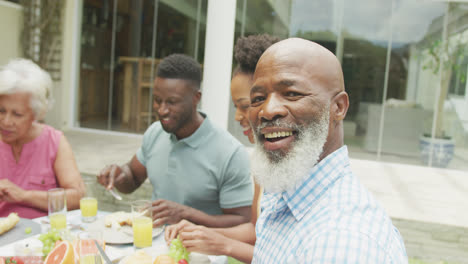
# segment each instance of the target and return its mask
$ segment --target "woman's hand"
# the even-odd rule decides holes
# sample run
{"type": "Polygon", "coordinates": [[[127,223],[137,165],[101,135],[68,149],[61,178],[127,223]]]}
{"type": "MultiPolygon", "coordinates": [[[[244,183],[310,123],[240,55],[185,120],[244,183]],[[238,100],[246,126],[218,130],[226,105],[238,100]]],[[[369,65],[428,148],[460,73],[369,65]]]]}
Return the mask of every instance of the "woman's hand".
{"type": "Polygon", "coordinates": [[[230,255],[231,250],[231,246],[230,239],[226,237],[212,229],[202,226],[194,225],[183,227],[183,229],[179,232],[179,238],[181,239],[184,246],[188,251],[192,252],[197,252],[210,255],[230,255]]]}
{"type": "Polygon", "coordinates": [[[167,226],[165,229],[165,239],[168,245],[169,244],[170,244],[172,240],[176,238],[181,230],[186,227],[190,226],[194,226],[196,225],[192,223],[184,219],[183,221],[182,219],[179,223],[167,226]]]}
{"type": "Polygon", "coordinates": [[[3,179],[1,180],[0,181],[0,200],[3,201],[14,203],[19,203],[23,202],[25,193],[25,190],[21,188],[7,179],[3,179]]]}

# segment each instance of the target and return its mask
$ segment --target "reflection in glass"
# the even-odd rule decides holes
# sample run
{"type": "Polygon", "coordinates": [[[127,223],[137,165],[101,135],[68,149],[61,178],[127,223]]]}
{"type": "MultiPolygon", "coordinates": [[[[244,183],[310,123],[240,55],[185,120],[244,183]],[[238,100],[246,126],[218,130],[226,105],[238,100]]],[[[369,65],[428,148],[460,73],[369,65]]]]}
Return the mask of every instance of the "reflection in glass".
{"type": "MultiPolygon", "coordinates": [[[[252,0],[254,1],[237,1],[236,25],[235,34],[236,39],[242,35],[267,33],[284,38],[297,36],[317,42],[336,54],[343,67],[346,89],[350,97],[350,106],[344,123],[345,143],[349,146],[351,157],[423,165],[429,165],[421,159],[420,138],[425,134],[434,134],[440,128],[446,136],[450,136],[455,143],[454,157],[448,165],[449,168],[467,169],[465,159],[456,152],[462,153],[468,143],[467,122],[468,97],[465,92],[468,67],[467,49],[468,35],[467,28],[468,4],[460,2],[400,0],[359,0],[355,1],[333,0],[307,0],[285,1],[252,0]],[[449,50],[458,50],[459,55],[450,62],[451,67],[438,71],[428,65],[428,56],[432,52],[443,54],[433,48],[443,39],[444,29],[449,50]]],[[[241,132],[234,120],[234,111],[231,107],[229,129],[239,140],[243,140],[241,132]]]]}
{"type": "Polygon", "coordinates": [[[152,82],[159,60],[164,57],[173,53],[183,53],[193,56],[201,63],[204,56],[204,42],[205,36],[207,0],[199,0],[195,1],[187,0],[180,1],[160,0],[105,0],[101,1],[83,0],[79,101],[79,114],[78,119],[81,127],[142,133],[156,117],[152,111],[152,82]]]}

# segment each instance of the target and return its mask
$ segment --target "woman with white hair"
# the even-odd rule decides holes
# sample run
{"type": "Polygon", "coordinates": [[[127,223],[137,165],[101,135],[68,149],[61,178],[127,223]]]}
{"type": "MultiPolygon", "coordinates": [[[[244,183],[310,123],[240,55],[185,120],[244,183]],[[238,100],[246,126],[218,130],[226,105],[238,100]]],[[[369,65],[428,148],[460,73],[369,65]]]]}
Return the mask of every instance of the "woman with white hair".
{"type": "Polygon", "coordinates": [[[47,190],[53,188],[60,187],[65,189],[68,209],[79,209],[79,201],[84,192],[84,185],[76,164],[70,145],[62,133],[49,126],[38,122],[43,119],[51,103],[51,95],[52,81],[49,74],[30,60],[16,58],[0,69],[0,216],[6,216],[11,212],[17,212],[20,217],[31,218],[47,215],[48,208],[47,197],[47,190]]]}

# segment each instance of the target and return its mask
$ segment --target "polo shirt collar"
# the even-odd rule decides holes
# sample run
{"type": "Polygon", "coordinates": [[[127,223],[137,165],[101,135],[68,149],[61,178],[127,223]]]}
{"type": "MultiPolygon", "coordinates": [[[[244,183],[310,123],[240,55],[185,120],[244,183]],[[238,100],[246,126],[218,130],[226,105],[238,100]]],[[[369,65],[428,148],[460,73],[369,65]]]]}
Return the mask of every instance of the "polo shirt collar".
{"type": "Polygon", "coordinates": [[[347,148],[346,146],[342,146],[341,148],[335,151],[326,157],[313,167],[309,176],[300,182],[292,189],[282,193],[282,197],[293,215],[298,221],[323,198],[327,190],[343,175],[342,171],[349,167],[349,160],[347,148]]]}
{"type": "Polygon", "coordinates": [[[193,148],[197,148],[205,139],[212,131],[213,127],[211,122],[205,113],[198,111],[204,118],[203,122],[201,124],[194,133],[193,133],[188,137],[178,140],[176,136],[174,136],[176,135],[171,133],[170,137],[172,142],[182,142],[193,148]]]}

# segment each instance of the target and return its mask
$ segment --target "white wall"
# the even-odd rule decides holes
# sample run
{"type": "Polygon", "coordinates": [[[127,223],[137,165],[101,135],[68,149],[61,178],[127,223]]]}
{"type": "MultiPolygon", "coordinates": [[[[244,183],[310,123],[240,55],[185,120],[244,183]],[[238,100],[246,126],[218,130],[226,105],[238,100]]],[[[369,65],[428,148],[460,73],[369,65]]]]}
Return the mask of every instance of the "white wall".
{"type": "Polygon", "coordinates": [[[75,113],[76,105],[78,101],[77,88],[79,84],[78,73],[78,66],[80,53],[79,38],[81,31],[81,22],[82,0],[75,0],[73,1],[66,1],[63,17],[62,32],[63,43],[62,44],[62,60],[61,81],[56,83],[54,91],[55,104],[53,108],[46,117],[46,122],[60,129],[64,129],[72,127],[75,113]]]}
{"type": "Polygon", "coordinates": [[[20,5],[0,0],[0,31],[2,35],[1,39],[0,60],[0,65],[6,64],[10,59],[21,56],[20,37],[22,26],[22,9],[20,5]]]}

